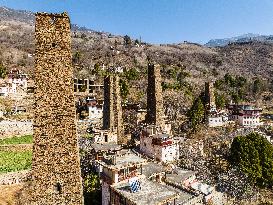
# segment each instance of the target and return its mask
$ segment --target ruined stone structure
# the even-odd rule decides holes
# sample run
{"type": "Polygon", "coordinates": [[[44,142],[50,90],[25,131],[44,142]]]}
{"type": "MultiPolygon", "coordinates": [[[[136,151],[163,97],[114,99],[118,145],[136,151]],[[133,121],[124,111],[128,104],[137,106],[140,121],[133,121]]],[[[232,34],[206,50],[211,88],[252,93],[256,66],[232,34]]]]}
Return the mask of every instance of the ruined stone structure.
{"type": "Polygon", "coordinates": [[[57,14],[36,13],[36,18],[35,37],[36,41],[35,82],[35,106],[34,129],[33,163],[32,166],[32,178],[31,183],[28,189],[28,201],[24,201],[24,204],[32,205],[55,205],[59,204],[74,205],[78,205],[83,204],[83,194],[80,167],[79,150],[76,129],[76,111],[74,102],[73,81],[73,73],[71,55],[70,21],[67,13],[57,14]]]}
{"type": "Polygon", "coordinates": [[[214,111],[216,108],[215,100],[214,89],[214,84],[211,82],[206,82],[205,85],[205,95],[207,107],[208,110],[214,111]]]}
{"type": "Polygon", "coordinates": [[[123,141],[124,131],[123,127],[122,110],[120,93],[119,80],[119,76],[117,75],[114,76],[110,75],[105,77],[104,82],[104,99],[103,120],[103,129],[108,130],[112,132],[117,132],[118,142],[118,143],[122,143],[123,141]]]}
{"type": "Polygon", "coordinates": [[[162,93],[161,82],[160,65],[148,64],[148,78],[147,99],[147,112],[146,121],[148,124],[152,124],[164,127],[164,119],[163,102],[162,93]]]}

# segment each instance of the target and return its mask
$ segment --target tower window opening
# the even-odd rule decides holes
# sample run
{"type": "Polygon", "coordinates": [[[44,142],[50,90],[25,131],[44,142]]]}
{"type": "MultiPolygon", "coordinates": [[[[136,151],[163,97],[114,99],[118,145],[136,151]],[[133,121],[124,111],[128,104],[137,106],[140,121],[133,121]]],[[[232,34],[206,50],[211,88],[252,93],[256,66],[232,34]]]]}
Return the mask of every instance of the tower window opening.
{"type": "Polygon", "coordinates": [[[56,193],[61,194],[62,192],[62,187],[60,183],[58,181],[55,186],[55,189],[56,193]]]}

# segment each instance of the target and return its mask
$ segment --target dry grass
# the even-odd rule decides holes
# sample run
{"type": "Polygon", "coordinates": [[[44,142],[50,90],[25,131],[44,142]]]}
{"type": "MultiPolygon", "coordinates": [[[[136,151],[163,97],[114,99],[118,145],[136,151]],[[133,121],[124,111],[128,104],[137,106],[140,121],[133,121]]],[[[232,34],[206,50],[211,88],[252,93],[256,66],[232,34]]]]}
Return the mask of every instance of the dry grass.
{"type": "Polygon", "coordinates": [[[16,196],[20,191],[23,187],[23,184],[21,183],[22,184],[5,185],[0,185],[0,205],[14,205],[16,200],[16,196]]]}

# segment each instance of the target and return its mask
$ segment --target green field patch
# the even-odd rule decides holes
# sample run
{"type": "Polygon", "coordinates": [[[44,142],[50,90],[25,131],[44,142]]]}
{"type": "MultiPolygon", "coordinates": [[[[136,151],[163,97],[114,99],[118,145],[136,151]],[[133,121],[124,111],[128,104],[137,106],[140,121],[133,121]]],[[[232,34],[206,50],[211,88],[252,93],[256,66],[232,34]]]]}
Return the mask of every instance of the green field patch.
{"type": "Polygon", "coordinates": [[[0,174],[3,173],[12,172],[29,169],[31,168],[32,158],[32,151],[0,151],[0,174]]]}
{"type": "Polygon", "coordinates": [[[33,141],[33,136],[31,135],[26,135],[22,136],[14,137],[10,138],[0,139],[0,145],[16,144],[31,144],[33,141]]]}

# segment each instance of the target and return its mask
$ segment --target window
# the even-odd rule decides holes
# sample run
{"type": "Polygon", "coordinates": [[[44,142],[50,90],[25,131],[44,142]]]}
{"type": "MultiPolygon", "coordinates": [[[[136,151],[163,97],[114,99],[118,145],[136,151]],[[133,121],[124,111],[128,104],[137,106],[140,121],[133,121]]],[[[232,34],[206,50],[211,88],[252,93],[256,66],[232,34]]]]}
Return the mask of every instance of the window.
{"type": "Polygon", "coordinates": [[[55,186],[55,191],[57,194],[61,194],[62,190],[62,189],[61,185],[58,181],[55,186]]]}

